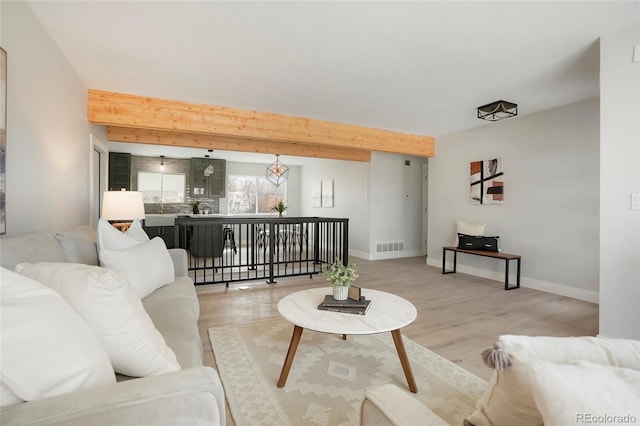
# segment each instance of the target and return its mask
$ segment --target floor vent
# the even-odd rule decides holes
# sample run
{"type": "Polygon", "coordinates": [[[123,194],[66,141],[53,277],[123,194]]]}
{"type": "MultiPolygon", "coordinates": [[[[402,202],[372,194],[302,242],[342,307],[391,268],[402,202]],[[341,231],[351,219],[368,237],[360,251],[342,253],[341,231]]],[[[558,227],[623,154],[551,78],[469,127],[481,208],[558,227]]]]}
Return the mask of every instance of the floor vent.
{"type": "Polygon", "coordinates": [[[391,241],[387,242],[376,242],[376,252],[378,253],[393,252],[404,251],[404,241],[391,241]]]}

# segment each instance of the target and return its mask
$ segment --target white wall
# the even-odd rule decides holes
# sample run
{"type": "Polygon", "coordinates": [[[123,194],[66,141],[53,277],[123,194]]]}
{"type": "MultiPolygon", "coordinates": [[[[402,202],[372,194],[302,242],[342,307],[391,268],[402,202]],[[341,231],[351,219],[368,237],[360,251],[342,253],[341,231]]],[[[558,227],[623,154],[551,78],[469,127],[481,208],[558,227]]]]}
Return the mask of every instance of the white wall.
{"type": "Polygon", "coordinates": [[[383,258],[417,256],[421,254],[421,221],[422,163],[427,160],[423,158],[381,153],[373,153],[370,163],[328,160],[321,160],[302,166],[300,191],[301,211],[302,216],[334,217],[349,218],[349,250],[352,255],[370,260],[383,258]],[[313,208],[311,197],[312,183],[328,179],[334,179],[334,208],[313,208]],[[375,253],[375,243],[379,241],[405,241],[405,251],[381,254],[375,253]],[[404,166],[405,159],[411,162],[410,166],[404,166]]]}
{"type": "Polygon", "coordinates": [[[369,197],[370,220],[369,225],[369,259],[377,259],[399,257],[418,256],[423,254],[421,241],[422,237],[422,166],[426,158],[399,155],[377,152],[373,152],[370,166],[369,197]],[[376,252],[377,242],[396,242],[403,241],[405,248],[404,252],[376,252]],[[409,161],[411,165],[405,165],[405,160],[409,161]]]}
{"type": "Polygon", "coordinates": [[[600,216],[600,336],[640,339],[640,210],[630,210],[630,193],[640,193],[640,62],[632,63],[634,45],[640,45],[640,23],[601,38],[600,45],[601,142],[600,149],[600,185],[601,191],[600,216]]]}
{"type": "MultiPolygon", "coordinates": [[[[285,215],[292,216],[300,216],[300,166],[289,166],[290,168],[288,179],[286,183],[286,204],[289,206],[285,215]]],[[[248,163],[226,161],[226,175],[265,176],[268,164],[248,163]]],[[[220,213],[226,214],[228,211],[227,198],[220,198],[220,213]]]]}
{"type": "MultiPolygon", "coordinates": [[[[538,113],[509,119],[438,138],[436,156],[429,161],[429,195],[428,264],[441,267],[442,246],[454,244],[456,220],[486,224],[486,235],[500,235],[499,246],[503,252],[522,255],[522,285],[594,302],[598,301],[599,230],[599,102],[594,99],[538,113]],[[504,162],[505,200],[503,205],[470,205],[469,200],[469,162],[502,156],[504,162]]],[[[460,271],[504,281],[504,262],[473,256],[458,257],[458,267],[460,271]]]]}
{"type": "Polygon", "coordinates": [[[366,258],[368,251],[368,243],[369,237],[368,232],[369,216],[368,201],[368,186],[369,164],[360,162],[331,160],[319,160],[301,166],[300,181],[300,215],[307,217],[322,217],[349,218],[349,242],[350,254],[366,258]],[[312,201],[311,192],[313,183],[334,179],[334,208],[312,208],[312,201]]]}
{"type": "Polygon", "coordinates": [[[7,236],[34,231],[64,229],[83,224],[89,224],[89,184],[90,132],[102,135],[105,130],[89,124],[86,117],[87,105],[87,89],[66,58],[56,46],[24,2],[2,2],[1,30],[2,44],[8,55],[7,177],[7,236]]]}

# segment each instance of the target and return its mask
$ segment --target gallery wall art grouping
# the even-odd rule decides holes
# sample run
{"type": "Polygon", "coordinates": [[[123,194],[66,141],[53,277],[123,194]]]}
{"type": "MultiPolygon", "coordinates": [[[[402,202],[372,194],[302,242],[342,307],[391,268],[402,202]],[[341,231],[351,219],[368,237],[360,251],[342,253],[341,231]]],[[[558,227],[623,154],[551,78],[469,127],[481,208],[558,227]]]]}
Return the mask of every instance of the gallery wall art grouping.
{"type": "Polygon", "coordinates": [[[330,208],[334,207],[333,179],[329,179],[318,182],[312,182],[312,207],[321,207],[330,208]]]}

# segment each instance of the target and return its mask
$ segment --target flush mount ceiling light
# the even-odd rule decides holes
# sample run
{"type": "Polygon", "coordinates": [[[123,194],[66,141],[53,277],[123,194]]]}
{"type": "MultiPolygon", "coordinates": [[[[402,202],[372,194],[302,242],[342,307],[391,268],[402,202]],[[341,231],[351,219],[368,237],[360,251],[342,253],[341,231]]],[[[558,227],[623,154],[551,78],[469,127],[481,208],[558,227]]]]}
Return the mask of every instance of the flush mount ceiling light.
{"type": "Polygon", "coordinates": [[[276,154],[276,161],[267,167],[266,176],[267,180],[268,180],[276,186],[279,186],[287,180],[289,171],[289,167],[279,162],[279,154],[276,154]]]}
{"type": "Polygon", "coordinates": [[[498,121],[507,118],[517,116],[518,112],[517,104],[509,102],[502,100],[501,100],[495,102],[479,107],[477,111],[477,118],[489,121],[498,121]]]}

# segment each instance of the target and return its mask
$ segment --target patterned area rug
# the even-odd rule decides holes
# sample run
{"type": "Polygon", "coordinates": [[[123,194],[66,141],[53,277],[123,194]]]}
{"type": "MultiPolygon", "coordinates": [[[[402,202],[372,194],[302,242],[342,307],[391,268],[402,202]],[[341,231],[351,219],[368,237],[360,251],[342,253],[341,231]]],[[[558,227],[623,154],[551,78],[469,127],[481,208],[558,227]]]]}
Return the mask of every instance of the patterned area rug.
{"type": "MultiPolygon", "coordinates": [[[[348,336],[346,342],[339,336],[304,330],[286,385],[278,390],[276,386],[293,331],[293,326],[280,318],[230,327],[210,328],[209,335],[218,368],[225,390],[231,413],[237,425],[358,425],[361,405],[365,388],[386,383],[394,383],[408,391],[405,377],[390,333],[362,336],[348,336]]],[[[485,381],[403,336],[405,345],[418,388],[415,397],[450,424],[461,425],[464,418],[474,411],[475,403],[486,387],[485,381]]]]}

